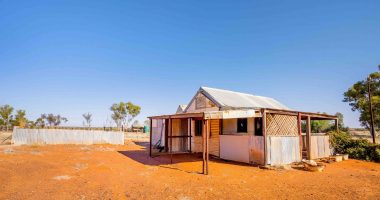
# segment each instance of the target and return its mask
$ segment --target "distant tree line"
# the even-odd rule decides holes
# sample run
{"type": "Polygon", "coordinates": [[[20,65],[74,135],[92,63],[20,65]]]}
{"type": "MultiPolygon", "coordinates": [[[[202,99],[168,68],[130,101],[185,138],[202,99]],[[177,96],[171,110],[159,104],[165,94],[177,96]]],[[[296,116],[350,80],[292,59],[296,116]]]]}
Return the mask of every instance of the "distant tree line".
{"type": "Polygon", "coordinates": [[[68,119],[58,114],[59,115],[51,114],[41,114],[41,116],[34,121],[30,120],[26,118],[26,111],[22,109],[18,110],[14,113],[14,109],[12,106],[8,105],[2,105],[4,106],[0,106],[0,129],[8,131],[9,130],[16,126],[22,128],[37,128],[52,127],[56,127],[68,121],[68,119]]]}
{"type": "MultiPolygon", "coordinates": [[[[4,130],[8,131],[14,129],[12,128],[16,126],[22,128],[46,128],[57,127],[64,123],[68,122],[67,118],[62,116],[59,114],[42,114],[34,121],[30,120],[26,118],[26,111],[21,109],[14,111],[13,107],[9,105],[2,105],[0,108],[0,130],[4,130]]],[[[111,106],[110,109],[112,112],[111,116],[116,125],[118,129],[128,128],[134,118],[140,114],[141,107],[130,102],[119,102],[121,103],[116,103],[111,106]]],[[[86,127],[90,128],[92,125],[92,114],[89,112],[82,114],[83,120],[83,127],[86,127]]],[[[136,119],[135,124],[139,123],[136,119]]]]}

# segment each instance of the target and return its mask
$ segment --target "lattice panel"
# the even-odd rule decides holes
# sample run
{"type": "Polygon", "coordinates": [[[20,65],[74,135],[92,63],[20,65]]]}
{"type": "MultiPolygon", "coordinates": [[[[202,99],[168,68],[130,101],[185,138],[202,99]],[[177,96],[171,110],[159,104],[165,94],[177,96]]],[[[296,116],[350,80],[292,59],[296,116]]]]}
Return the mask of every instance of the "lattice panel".
{"type": "Polygon", "coordinates": [[[296,136],[298,135],[297,116],[293,116],[276,114],[267,114],[267,118],[266,121],[267,125],[266,132],[267,135],[280,136],[296,136]]]}

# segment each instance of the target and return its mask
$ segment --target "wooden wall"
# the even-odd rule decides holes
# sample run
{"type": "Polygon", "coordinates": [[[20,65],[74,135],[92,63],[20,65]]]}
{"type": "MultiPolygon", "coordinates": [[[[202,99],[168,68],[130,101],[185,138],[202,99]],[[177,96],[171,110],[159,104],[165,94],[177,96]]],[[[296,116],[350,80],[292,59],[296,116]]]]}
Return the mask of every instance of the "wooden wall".
{"type": "Polygon", "coordinates": [[[214,103],[201,93],[197,93],[196,97],[190,102],[189,107],[187,111],[187,113],[199,112],[212,111],[219,111],[219,107],[217,107],[214,103]],[[197,103],[197,99],[203,101],[204,101],[204,106],[200,106],[199,100],[197,103]]]}
{"type": "MultiPolygon", "coordinates": [[[[187,132],[188,127],[187,123],[188,123],[187,119],[172,119],[172,135],[175,136],[184,136],[188,135],[188,130],[187,132]]],[[[172,151],[175,152],[184,152],[189,150],[189,139],[187,138],[172,138],[172,151]]]]}
{"type": "MultiPolygon", "coordinates": [[[[210,131],[209,140],[209,151],[210,155],[213,155],[218,157],[220,156],[219,152],[220,140],[219,141],[220,125],[219,120],[210,120],[209,126],[208,130],[210,131]]],[[[192,120],[191,131],[193,137],[191,142],[192,148],[192,152],[202,152],[203,150],[202,136],[195,136],[195,120],[192,120]]]]}
{"type": "Polygon", "coordinates": [[[220,155],[219,151],[220,143],[220,136],[219,138],[220,132],[220,120],[218,119],[216,120],[210,120],[210,124],[209,131],[210,129],[209,146],[209,150],[210,154],[219,157],[220,155]]]}

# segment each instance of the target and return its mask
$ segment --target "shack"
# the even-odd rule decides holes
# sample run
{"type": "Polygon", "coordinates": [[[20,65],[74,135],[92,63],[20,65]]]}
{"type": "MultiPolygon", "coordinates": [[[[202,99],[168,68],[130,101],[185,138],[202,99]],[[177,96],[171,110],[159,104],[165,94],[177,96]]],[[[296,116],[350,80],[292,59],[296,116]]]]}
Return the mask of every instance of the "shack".
{"type": "Polygon", "coordinates": [[[281,165],[300,161],[304,158],[309,159],[316,159],[330,156],[332,152],[329,143],[329,136],[324,133],[311,133],[311,120],[330,120],[338,129],[338,120],[337,116],[318,113],[294,111],[272,98],[207,87],[201,87],[186,106],[180,105],[175,114],[148,117],[151,123],[149,156],[166,154],[191,153],[202,153],[204,164],[203,172],[207,173],[209,156],[213,156],[221,159],[260,165],[281,165]],[[306,124],[306,130],[302,132],[302,124],[306,124]]]}

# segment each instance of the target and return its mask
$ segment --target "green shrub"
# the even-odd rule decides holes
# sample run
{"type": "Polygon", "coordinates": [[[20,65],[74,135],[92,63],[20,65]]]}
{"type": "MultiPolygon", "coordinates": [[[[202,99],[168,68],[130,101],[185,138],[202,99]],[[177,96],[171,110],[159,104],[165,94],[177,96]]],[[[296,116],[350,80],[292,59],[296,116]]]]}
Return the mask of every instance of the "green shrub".
{"type": "Polygon", "coordinates": [[[364,139],[353,139],[352,136],[345,132],[331,132],[329,133],[330,137],[330,141],[331,145],[334,149],[335,153],[340,154],[349,154],[350,157],[356,159],[366,160],[371,161],[380,162],[380,145],[373,144],[364,139]]]}

